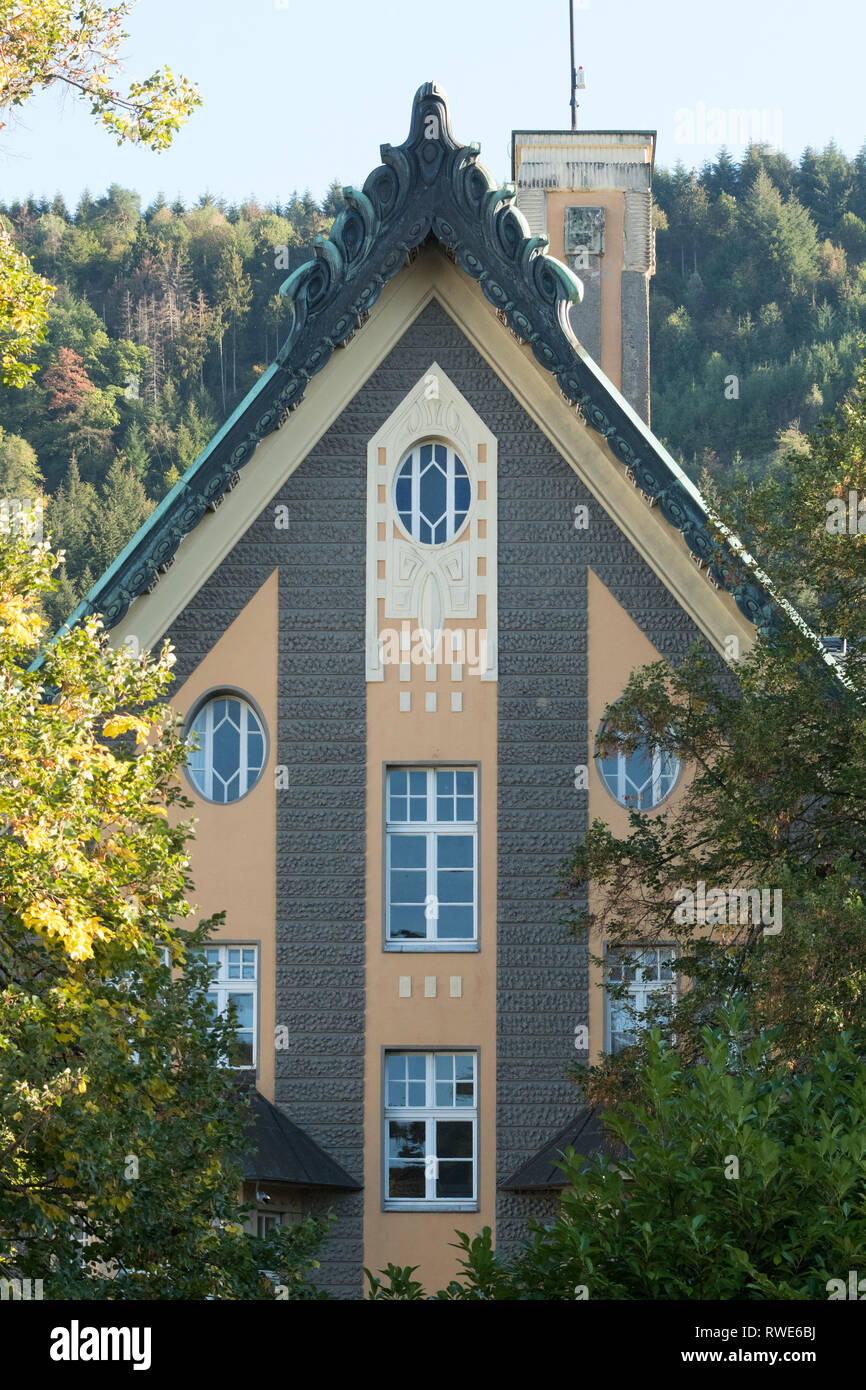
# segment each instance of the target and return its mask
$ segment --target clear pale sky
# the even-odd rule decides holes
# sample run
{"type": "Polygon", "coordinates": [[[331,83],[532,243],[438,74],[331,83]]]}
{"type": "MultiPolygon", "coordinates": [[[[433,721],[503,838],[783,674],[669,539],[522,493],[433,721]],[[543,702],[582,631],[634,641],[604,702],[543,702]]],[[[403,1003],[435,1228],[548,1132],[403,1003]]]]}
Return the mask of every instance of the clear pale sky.
{"type": "MultiPolygon", "coordinates": [[[[424,80],[442,83],[450,98],[455,135],[463,142],[481,141],[482,161],[501,182],[509,178],[511,129],[566,128],[569,123],[568,0],[209,0],[140,0],[127,21],[126,70],[139,78],[163,62],[200,84],[204,101],[167,153],[157,154],[116,145],[72,94],[42,93],[14,116],[0,136],[0,200],[61,192],[73,205],[85,186],[98,195],[113,181],[138,190],[147,204],[159,191],[190,203],[206,191],[237,201],[253,193],[263,204],[308,188],[319,198],[332,178],[359,185],[378,161],[378,144],[405,139],[412,96],[424,80]]],[[[797,159],[806,145],[823,147],[832,137],[850,157],[866,142],[866,13],[861,0],[727,0],[721,5],[688,0],[576,0],[577,60],[586,69],[587,89],[579,94],[581,127],[658,129],[658,164],[698,166],[724,143],[739,155],[751,129],[797,159]],[[762,113],[753,127],[748,112],[762,113]]]]}

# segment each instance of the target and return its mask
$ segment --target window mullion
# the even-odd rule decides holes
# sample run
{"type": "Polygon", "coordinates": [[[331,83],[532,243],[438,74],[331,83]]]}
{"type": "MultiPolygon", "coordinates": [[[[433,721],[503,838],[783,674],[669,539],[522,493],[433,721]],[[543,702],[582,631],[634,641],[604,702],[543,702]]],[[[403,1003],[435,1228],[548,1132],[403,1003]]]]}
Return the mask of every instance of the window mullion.
{"type": "Polygon", "coordinates": [[[436,1123],[435,1117],[427,1117],[425,1125],[425,1192],[427,1200],[436,1200],[437,1175],[436,1150],[437,1150],[436,1123]],[[432,1156],[434,1162],[428,1162],[432,1156]]]}
{"type": "Polygon", "coordinates": [[[412,509],[412,535],[416,538],[420,536],[420,449],[416,448],[412,454],[412,469],[411,473],[412,487],[411,505],[412,509]]]}
{"type": "Polygon", "coordinates": [[[205,778],[206,794],[210,800],[214,800],[213,785],[213,728],[214,706],[212,701],[207,707],[206,713],[204,746],[205,750],[205,778]]]}
{"type": "Polygon", "coordinates": [[[247,759],[248,739],[248,707],[242,703],[240,711],[240,723],[239,736],[240,740],[239,759],[239,796],[243,796],[247,790],[248,780],[248,763],[247,759]]]}
{"type": "Polygon", "coordinates": [[[425,919],[426,931],[426,938],[435,940],[438,936],[438,899],[436,899],[436,831],[428,830],[425,835],[426,841],[427,887],[425,898],[434,897],[437,914],[434,918],[425,919]]]}

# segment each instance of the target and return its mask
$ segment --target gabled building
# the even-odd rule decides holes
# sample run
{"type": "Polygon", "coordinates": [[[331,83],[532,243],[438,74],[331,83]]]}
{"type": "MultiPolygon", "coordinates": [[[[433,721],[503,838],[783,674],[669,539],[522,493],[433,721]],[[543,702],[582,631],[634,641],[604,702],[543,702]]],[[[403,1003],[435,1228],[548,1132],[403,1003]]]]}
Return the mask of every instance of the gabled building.
{"type": "MultiPolygon", "coordinates": [[[[431,1289],[454,1274],[453,1230],[493,1226],[500,1247],[520,1239],[528,1215],[552,1210],[559,1180],[555,1154],[569,1141],[588,1152],[602,1141],[597,1116],[583,1110],[566,1066],[621,1043],[622,1023],[594,984],[586,950],[567,934],[555,894],[557,869],[595,815],[624,828],[629,804],[647,810],[686,794],[684,772],[655,755],[595,760],[602,713],[636,667],[661,656],[675,663],[698,637],[723,657],[733,636],[744,651],[772,614],[767,597],[737,558],[717,568],[701,497],[649,430],[648,283],[653,263],[650,198],[654,137],[648,132],[515,133],[513,184],[499,189],[478,161],[478,148],[454,140],[445,92],[429,83],[416,93],[407,141],[389,147],[361,190],[344,189],[345,209],[283,288],[291,323],[279,356],[74,614],[101,612],[115,642],[153,649],[168,637],[178,654],[174,704],[200,742],[187,773],[200,824],[192,862],[201,908],[228,914],[212,950],[214,1002],[239,1009],[237,1064],[255,1072],[260,1157],[248,1171],[264,1219],[332,1207],[338,1218],[321,1281],[344,1298],[362,1295],[362,1264],[413,1263],[431,1289]]],[[[670,985],[666,953],[659,949],[634,984],[634,996],[670,985]]]]}

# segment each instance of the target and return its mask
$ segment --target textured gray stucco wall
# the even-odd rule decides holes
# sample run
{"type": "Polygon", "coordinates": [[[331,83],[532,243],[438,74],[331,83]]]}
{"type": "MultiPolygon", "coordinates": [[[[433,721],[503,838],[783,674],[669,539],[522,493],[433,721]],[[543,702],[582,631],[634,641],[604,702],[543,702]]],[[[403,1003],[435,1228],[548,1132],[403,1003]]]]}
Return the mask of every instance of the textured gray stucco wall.
{"type": "MultiPolygon", "coordinates": [[[[182,682],[276,567],[280,568],[278,730],[270,730],[276,762],[289,767],[289,788],[277,792],[276,1021],[288,1028],[288,1049],[276,1051],[276,1102],[359,1181],[362,1177],[364,950],[365,682],[364,676],[365,416],[350,409],[274,499],[289,505],[289,530],[275,529],[273,502],[262,512],[176,622],[170,635],[178,650],[178,683],[182,682]]],[[[361,1296],[362,1194],[308,1193],[306,1208],[318,1212],[332,1206],[339,1218],[315,1280],[339,1298],[361,1296]]],[[[244,687],[244,671],[226,670],[225,683],[244,687]]],[[[260,923],[249,922],[249,936],[261,935],[260,923]]]]}
{"type": "Polygon", "coordinates": [[[622,393],[636,412],[646,423],[650,424],[650,391],[649,278],[645,272],[637,270],[626,270],[621,273],[622,386],[622,393]]]}
{"type": "MultiPolygon", "coordinates": [[[[572,1115],[579,1098],[564,1072],[574,1054],[574,1026],[589,1021],[586,950],[567,935],[555,894],[557,869],[586,825],[586,794],[574,789],[574,765],[587,761],[586,666],[587,565],[591,565],[662,653],[676,659],[698,633],[621,533],[583,491],[578,479],[441,307],[434,302],[426,309],[175,623],[171,636],[179,652],[178,679],[183,681],[277,564],[280,568],[279,703],[276,760],[289,766],[289,789],[278,793],[277,1022],[288,1025],[290,1049],[277,1053],[276,1101],[357,1178],[361,1180],[364,1023],[364,869],[365,729],[364,635],[365,474],[367,442],[435,358],[497,436],[499,453],[499,633],[498,1096],[498,1181],[504,1178],[552,1137],[572,1115]],[[589,504],[590,530],[574,530],[574,505],[589,504]],[[275,531],[273,503],[289,507],[290,530],[275,531]]],[[[362,1214],[359,1194],[334,1198],[339,1223],[323,1261],[320,1282],[344,1299],[361,1295],[362,1214]]],[[[501,1192],[498,1204],[499,1243],[509,1247],[522,1234],[528,1213],[550,1211],[550,1200],[501,1192]]],[[[226,681],[242,683],[242,672],[226,672],[226,681]]]]}
{"type": "MultiPolygon", "coordinates": [[[[498,902],[499,1066],[498,1170],[501,1181],[536,1153],[571,1118],[578,1098],[574,1086],[563,1078],[569,1061],[587,1058],[574,1050],[574,1026],[588,1021],[588,965],[585,947],[566,935],[561,904],[554,900],[556,871],[586,826],[587,793],[574,789],[574,766],[591,761],[596,730],[587,728],[587,570],[591,567],[662,655],[677,663],[700,634],[694,624],[532,421],[513,403],[502,407],[491,427],[500,434],[499,550],[499,785],[500,845],[498,902]],[[588,529],[574,528],[575,505],[588,507],[588,529]]],[[[548,1196],[501,1192],[498,1204],[497,1239],[500,1250],[515,1246],[529,1214],[548,1220],[552,1207],[548,1196]]]]}

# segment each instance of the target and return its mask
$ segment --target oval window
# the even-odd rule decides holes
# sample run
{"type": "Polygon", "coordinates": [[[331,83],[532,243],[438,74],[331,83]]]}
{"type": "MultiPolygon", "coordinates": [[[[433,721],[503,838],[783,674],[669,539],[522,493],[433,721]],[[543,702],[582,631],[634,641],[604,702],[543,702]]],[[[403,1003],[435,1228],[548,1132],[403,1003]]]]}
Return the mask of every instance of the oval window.
{"type": "Polygon", "coordinates": [[[402,461],[396,475],[394,497],[395,508],[402,524],[414,540],[426,545],[439,545],[451,540],[461,529],[468,513],[471,500],[471,484],[465,465],[453,449],[442,443],[425,443],[417,446],[402,461]]]}
{"type": "Polygon", "coordinates": [[[240,696],[228,693],[208,699],[199,709],[189,727],[188,735],[197,735],[199,747],[191,750],[187,768],[188,774],[197,791],[210,802],[223,803],[236,801],[254,787],[262,772],[265,760],[265,735],[261,720],[252,705],[240,696]]]}
{"type": "Polygon", "coordinates": [[[609,755],[599,755],[596,761],[602,778],[609,791],[620,804],[630,809],[647,810],[658,806],[672,791],[680,772],[680,762],[675,756],[665,753],[657,747],[651,748],[641,743],[633,753],[627,754],[621,750],[613,750],[609,755]]]}

